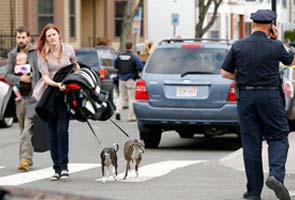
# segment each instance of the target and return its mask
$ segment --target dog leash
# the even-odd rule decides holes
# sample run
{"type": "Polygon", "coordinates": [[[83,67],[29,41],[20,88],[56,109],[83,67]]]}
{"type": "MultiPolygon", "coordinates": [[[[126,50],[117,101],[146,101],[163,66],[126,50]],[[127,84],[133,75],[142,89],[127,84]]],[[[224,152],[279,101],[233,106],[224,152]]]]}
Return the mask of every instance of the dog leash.
{"type": "Polygon", "coordinates": [[[126,136],[130,139],[132,138],[125,132],[127,131],[125,131],[116,123],[110,118],[110,120],[123,134],[124,132],[125,137],[126,136]]]}
{"type": "Polygon", "coordinates": [[[104,148],[105,146],[101,143],[96,134],[93,128],[88,120],[86,118],[86,121],[91,131],[100,145],[104,148]]]}

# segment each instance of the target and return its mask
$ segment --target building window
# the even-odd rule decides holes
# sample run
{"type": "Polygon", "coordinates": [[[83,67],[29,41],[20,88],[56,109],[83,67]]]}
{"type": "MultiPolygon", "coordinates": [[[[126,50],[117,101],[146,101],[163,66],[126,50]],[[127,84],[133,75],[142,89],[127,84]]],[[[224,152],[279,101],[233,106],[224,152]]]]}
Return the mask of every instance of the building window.
{"type": "Polygon", "coordinates": [[[70,9],[70,13],[69,11],[70,17],[69,15],[70,19],[70,25],[69,23],[70,27],[69,29],[70,31],[70,37],[76,37],[76,30],[75,15],[76,12],[75,11],[76,6],[75,5],[75,0],[70,0],[70,6],[69,4],[70,9]]]}
{"type": "Polygon", "coordinates": [[[121,35],[122,23],[123,22],[124,10],[126,3],[126,1],[119,1],[115,2],[115,36],[118,37],[121,35]]]}
{"type": "Polygon", "coordinates": [[[282,0],[282,5],[285,9],[287,6],[287,1],[286,0],[282,0]]]}
{"type": "MultiPolygon", "coordinates": [[[[126,3],[126,1],[124,0],[116,0],[115,5],[115,35],[116,37],[120,37],[121,36],[122,24],[124,15],[124,11],[126,3]]],[[[141,12],[141,23],[140,36],[143,36],[143,22],[144,16],[144,10],[142,7],[141,12]]]]}
{"type": "Polygon", "coordinates": [[[245,36],[248,37],[250,36],[252,32],[251,23],[252,22],[245,22],[245,36]]]}
{"type": "MultiPolygon", "coordinates": [[[[217,16],[217,17],[214,23],[210,29],[209,34],[210,34],[210,38],[215,39],[219,39],[220,37],[220,16],[217,16]]],[[[212,16],[210,16],[209,20],[210,20],[212,16]]]]}
{"type": "Polygon", "coordinates": [[[53,0],[39,0],[38,3],[38,27],[39,33],[40,33],[44,26],[49,23],[53,23],[53,0]]]}

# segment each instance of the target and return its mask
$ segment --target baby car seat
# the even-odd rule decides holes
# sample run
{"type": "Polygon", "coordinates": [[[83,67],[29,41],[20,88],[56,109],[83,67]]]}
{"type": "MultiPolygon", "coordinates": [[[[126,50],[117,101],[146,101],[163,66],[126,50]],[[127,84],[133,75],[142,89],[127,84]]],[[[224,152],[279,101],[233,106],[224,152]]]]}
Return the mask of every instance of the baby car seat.
{"type": "Polygon", "coordinates": [[[88,119],[104,121],[110,118],[113,114],[115,110],[115,106],[110,99],[108,93],[100,89],[100,82],[97,73],[93,71],[90,67],[79,63],[81,70],[72,73],[65,78],[63,82],[66,86],[65,94],[65,98],[71,117],[80,121],[84,122],[88,119]]]}

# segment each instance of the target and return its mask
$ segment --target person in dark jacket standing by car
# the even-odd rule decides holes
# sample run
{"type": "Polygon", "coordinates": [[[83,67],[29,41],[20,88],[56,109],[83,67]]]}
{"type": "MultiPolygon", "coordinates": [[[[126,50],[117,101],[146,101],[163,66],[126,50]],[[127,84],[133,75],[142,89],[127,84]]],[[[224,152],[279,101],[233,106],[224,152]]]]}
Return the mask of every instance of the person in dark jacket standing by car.
{"type": "Polygon", "coordinates": [[[121,120],[120,113],[123,108],[126,99],[128,98],[129,105],[128,116],[128,120],[129,122],[136,121],[136,120],[133,108],[133,103],[135,98],[135,94],[136,80],[138,77],[138,72],[142,71],[143,67],[143,65],[139,58],[133,54],[132,53],[133,45],[130,41],[125,44],[126,50],[126,52],[122,53],[120,53],[115,61],[114,68],[118,69],[119,87],[119,98],[115,116],[117,120],[121,120]]]}
{"type": "Polygon", "coordinates": [[[28,102],[28,100],[31,96],[34,88],[40,78],[37,62],[37,55],[34,47],[29,43],[30,39],[30,34],[29,30],[25,27],[19,27],[16,31],[16,40],[17,46],[12,50],[8,54],[8,58],[7,71],[5,75],[5,78],[10,84],[18,86],[22,95],[22,99],[20,101],[16,101],[16,112],[21,131],[20,146],[19,157],[20,155],[20,164],[18,169],[22,171],[28,171],[33,164],[33,148],[32,144],[31,139],[33,135],[33,117],[29,117],[33,114],[26,111],[25,106],[28,102]],[[14,73],[14,69],[16,62],[16,57],[18,52],[23,52],[27,55],[28,63],[31,67],[31,72],[24,74],[20,76],[14,73]]]}
{"type": "Polygon", "coordinates": [[[223,63],[221,71],[222,76],[232,80],[236,80],[238,91],[238,112],[240,120],[241,137],[243,148],[244,163],[247,180],[247,190],[242,197],[245,199],[260,200],[264,181],[261,150],[262,152],[262,139],[265,138],[268,145],[269,163],[269,175],[266,180],[266,186],[273,190],[278,198],[282,200],[290,200],[290,196],[284,184],[285,172],[285,165],[289,146],[288,141],[289,130],[286,115],[284,108],[284,97],[281,90],[281,82],[279,70],[279,63],[281,62],[286,65],[291,65],[295,64],[294,54],[286,50],[282,42],[277,41],[278,35],[278,28],[272,23],[276,18],[276,13],[270,10],[260,10],[251,14],[252,24],[254,31],[250,37],[238,41],[233,44],[223,63]]]}

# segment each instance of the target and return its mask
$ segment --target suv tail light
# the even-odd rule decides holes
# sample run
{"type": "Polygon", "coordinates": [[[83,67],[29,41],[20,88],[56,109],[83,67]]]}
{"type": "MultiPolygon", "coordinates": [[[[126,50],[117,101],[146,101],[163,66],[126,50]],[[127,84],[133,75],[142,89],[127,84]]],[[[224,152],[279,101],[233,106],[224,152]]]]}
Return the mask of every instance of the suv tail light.
{"type": "Polygon", "coordinates": [[[235,82],[232,82],[231,85],[228,95],[227,100],[228,103],[236,103],[237,101],[235,93],[235,82]]]}
{"type": "Polygon", "coordinates": [[[144,80],[140,79],[138,80],[137,81],[136,86],[135,99],[138,100],[148,100],[149,98],[146,86],[146,82],[144,80]]]}
{"type": "Polygon", "coordinates": [[[105,80],[106,78],[107,72],[105,68],[100,68],[99,71],[99,76],[100,80],[105,80]]]}
{"type": "Polygon", "coordinates": [[[181,48],[201,48],[201,45],[197,43],[193,43],[191,44],[183,44],[182,43],[181,48]]]}
{"type": "Polygon", "coordinates": [[[285,83],[284,81],[284,89],[285,97],[289,97],[292,98],[294,94],[294,92],[292,84],[290,81],[286,81],[285,83]]]}

